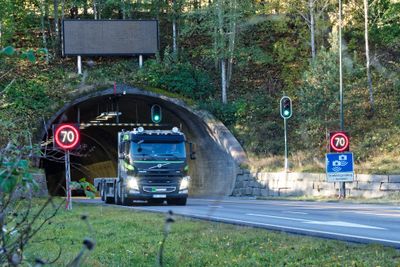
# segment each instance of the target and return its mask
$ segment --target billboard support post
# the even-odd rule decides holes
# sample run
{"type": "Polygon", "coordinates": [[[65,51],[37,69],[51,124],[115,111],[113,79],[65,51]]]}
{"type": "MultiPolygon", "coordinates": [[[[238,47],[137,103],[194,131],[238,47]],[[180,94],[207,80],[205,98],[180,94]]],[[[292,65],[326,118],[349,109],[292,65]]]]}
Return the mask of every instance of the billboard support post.
{"type": "Polygon", "coordinates": [[[78,73],[80,76],[82,73],[82,63],[81,56],[78,55],[77,57],[77,61],[78,73]]]}
{"type": "Polygon", "coordinates": [[[139,67],[142,68],[143,66],[143,55],[139,55],[139,67]]]}

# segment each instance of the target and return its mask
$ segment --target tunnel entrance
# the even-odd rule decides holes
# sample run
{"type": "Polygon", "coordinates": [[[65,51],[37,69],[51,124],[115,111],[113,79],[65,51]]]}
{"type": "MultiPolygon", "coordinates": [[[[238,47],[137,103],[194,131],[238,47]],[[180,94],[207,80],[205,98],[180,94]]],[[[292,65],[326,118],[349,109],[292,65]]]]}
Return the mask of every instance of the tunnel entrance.
{"type": "MultiPolygon", "coordinates": [[[[51,137],[51,129],[53,124],[64,123],[79,123],[81,130],[81,149],[71,154],[71,174],[73,182],[85,177],[89,182],[98,177],[117,177],[117,133],[122,130],[131,130],[136,126],[140,125],[147,129],[171,129],[175,126],[180,128],[185,134],[189,142],[195,143],[196,152],[196,160],[189,160],[189,173],[192,178],[190,191],[190,195],[206,195],[211,196],[231,194],[235,183],[239,164],[246,161],[246,155],[238,142],[222,123],[216,120],[207,112],[194,110],[187,106],[179,100],[136,88],[124,86],[119,86],[78,98],[58,111],[47,123],[47,131],[43,132],[42,137],[44,145],[51,137]],[[154,103],[162,107],[162,122],[157,126],[152,125],[151,116],[151,107],[154,103]],[[119,115],[107,117],[101,115],[111,113],[119,115]]],[[[63,188],[57,188],[57,184],[65,185],[65,168],[62,153],[49,149],[53,146],[47,142],[48,146],[42,146],[46,157],[40,161],[41,167],[45,170],[48,188],[52,194],[64,194],[63,188]]]]}

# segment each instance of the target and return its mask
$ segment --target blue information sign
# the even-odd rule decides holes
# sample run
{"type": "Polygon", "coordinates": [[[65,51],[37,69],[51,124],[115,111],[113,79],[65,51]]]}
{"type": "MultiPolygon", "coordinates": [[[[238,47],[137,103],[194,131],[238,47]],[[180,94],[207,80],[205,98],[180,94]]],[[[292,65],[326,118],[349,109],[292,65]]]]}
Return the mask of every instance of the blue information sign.
{"type": "Polygon", "coordinates": [[[346,153],[330,153],[326,154],[326,166],[327,182],[353,182],[354,176],[354,162],[353,153],[348,152],[346,153]]]}

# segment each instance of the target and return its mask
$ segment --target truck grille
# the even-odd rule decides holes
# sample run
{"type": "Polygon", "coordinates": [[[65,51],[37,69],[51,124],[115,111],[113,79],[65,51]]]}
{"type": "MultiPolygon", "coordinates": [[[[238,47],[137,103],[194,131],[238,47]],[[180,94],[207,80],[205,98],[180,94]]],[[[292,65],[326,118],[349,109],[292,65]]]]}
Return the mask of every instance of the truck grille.
{"type": "Polygon", "coordinates": [[[156,186],[143,186],[143,191],[151,193],[170,193],[175,191],[176,189],[176,187],[172,187],[156,186]]]}

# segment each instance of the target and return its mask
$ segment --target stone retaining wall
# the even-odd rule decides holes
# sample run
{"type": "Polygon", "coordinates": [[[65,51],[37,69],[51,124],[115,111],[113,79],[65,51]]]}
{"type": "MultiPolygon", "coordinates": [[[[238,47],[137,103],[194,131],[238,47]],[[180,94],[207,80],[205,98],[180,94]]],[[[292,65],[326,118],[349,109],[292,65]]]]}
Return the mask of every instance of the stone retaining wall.
{"type": "MultiPolygon", "coordinates": [[[[326,175],[323,173],[320,174],[316,173],[252,173],[247,170],[241,170],[237,176],[235,187],[232,194],[234,196],[261,196],[265,197],[276,196],[318,196],[333,197],[339,194],[339,183],[330,183],[326,182],[326,175]]],[[[346,183],[346,192],[348,196],[363,197],[367,198],[380,197],[387,195],[394,192],[400,192],[400,175],[376,175],[356,174],[353,183],[346,183]]]]}

